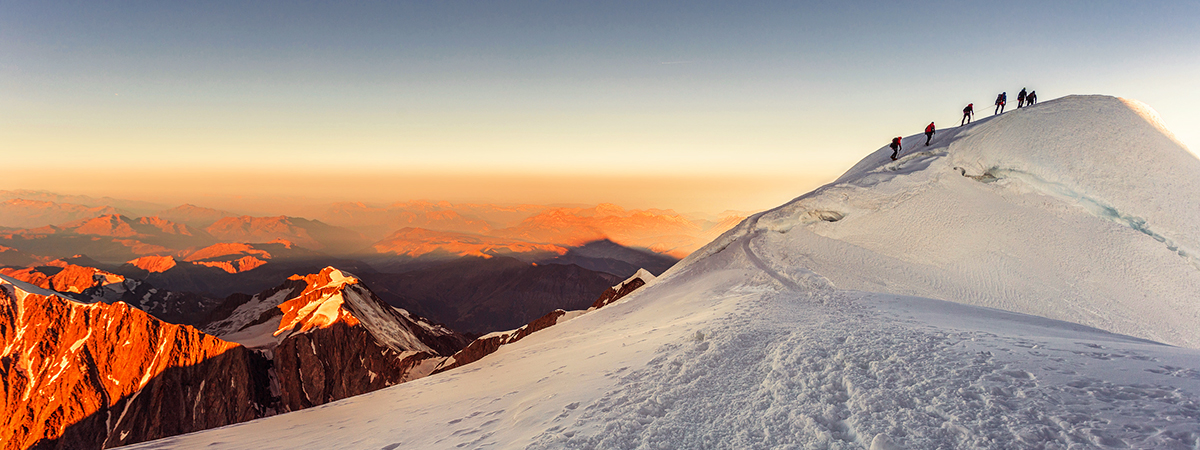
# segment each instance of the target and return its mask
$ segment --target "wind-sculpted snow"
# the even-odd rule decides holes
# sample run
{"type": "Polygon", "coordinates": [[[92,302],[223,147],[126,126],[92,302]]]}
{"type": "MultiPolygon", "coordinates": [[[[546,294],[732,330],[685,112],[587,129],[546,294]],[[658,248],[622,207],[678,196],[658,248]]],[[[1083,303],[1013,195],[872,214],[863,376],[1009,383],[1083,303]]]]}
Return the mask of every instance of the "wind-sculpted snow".
{"type": "Polygon", "coordinates": [[[1200,350],[1160,344],[1143,338],[1200,346],[1196,293],[1200,291],[1200,272],[1178,250],[1194,249],[1200,164],[1126,102],[1106,97],[1068,97],[938,133],[933,144],[892,162],[886,149],[871,155],[837,182],[747,220],[620,301],[525,337],[470,365],[333,404],[244,424],[144,444],[136,448],[207,448],[211,444],[256,450],[294,448],[650,448],[980,449],[1200,448],[1200,350]],[[1148,172],[1121,152],[1140,152],[1162,179],[1147,179],[1148,172]]]}

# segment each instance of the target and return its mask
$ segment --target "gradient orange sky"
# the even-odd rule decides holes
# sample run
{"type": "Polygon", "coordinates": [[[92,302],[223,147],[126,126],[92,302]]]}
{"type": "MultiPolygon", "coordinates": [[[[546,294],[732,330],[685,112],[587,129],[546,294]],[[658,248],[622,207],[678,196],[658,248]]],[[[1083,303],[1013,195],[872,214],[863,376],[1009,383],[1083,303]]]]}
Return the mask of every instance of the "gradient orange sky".
{"type": "Polygon", "coordinates": [[[698,2],[500,3],[418,2],[317,4],[267,1],[250,4],[0,3],[0,150],[5,167],[0,189],[27,189],[211,206],[341,200],[387,202],[415,199],[508,203],[615,203],[632,208],[672,208],[682,211],[756,210],[772,207],[830,180],[896,135],[916,134],[931,120],[950,127],[967,101],[984,113],[997,92],[1036,88],[1043,101],[1072,93],[1100,93],[1139,99],[1158,110],[1167,126],[1194,151],[1200,143],[1200,35],[1194,25],[1200,6],[1197,2],[1009,2],[985,5],[956,2],[765,2],[748,5],[698,2]]]}

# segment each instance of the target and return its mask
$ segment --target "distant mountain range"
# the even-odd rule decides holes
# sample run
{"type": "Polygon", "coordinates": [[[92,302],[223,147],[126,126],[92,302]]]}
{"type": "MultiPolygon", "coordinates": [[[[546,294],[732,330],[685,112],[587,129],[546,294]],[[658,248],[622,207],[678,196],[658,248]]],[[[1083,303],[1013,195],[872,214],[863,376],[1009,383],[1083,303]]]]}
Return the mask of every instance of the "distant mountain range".
{"type": "Polygon", "coordinates": [[[110,206],[86,206],[67,203],[59,203],[19,198],[13,198],[0,203],[0,226],[14,228],[34,228],[54,224],[58,224],[107,215],[120,214],[123,212],[110,206]]]}
{"type": "Polygon", "coordinates": [[[156,209],[140,217],[135,213],[158,205],[126,200],[62,195],[39,191],[0,191],[0,241],[0,245],[18,252],[0,256],[0,264],[18,264],[22,261],[46,261],[83,253],[103,262],[117,264],[144,256],[177,256],[219,242],[262,243],[283,239],[301,247],[331,255],[366,260],[388,267],[403,265],[416,260],[445,260],[463,256],[507,255],[529,260],[564,254],[568,248],[602,240],[680,258],[734,226],[744,215],[730,212],[714,218],[681,214],[668,210],[629,210],[606,203],[590,207],[555,207],[540,205],[513,206],[416,201],[377,207],[360,203],[337,203],[313,211],[313,219],[290,216],[253,216],[188,204],[166,209],[156,209]]]}

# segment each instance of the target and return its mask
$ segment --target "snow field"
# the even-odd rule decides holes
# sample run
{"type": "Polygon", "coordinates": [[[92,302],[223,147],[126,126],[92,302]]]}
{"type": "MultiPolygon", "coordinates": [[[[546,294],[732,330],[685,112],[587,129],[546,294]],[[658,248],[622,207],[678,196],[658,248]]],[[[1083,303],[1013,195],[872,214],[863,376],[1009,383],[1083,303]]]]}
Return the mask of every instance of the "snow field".
{"type": "Polygon", "coordinates": [[[895,443],[897,448],[1194,448],[1200,441],[1200,379],[1194,351],[1179,349],[1058,321],[932,300],[840,291],[811,295],[785,291],[741,299],[737,313],[690,337],[664,345],[646,367],[623,377],[618,385],[591,404],[580,405],[568,422],[539,436],[531,448],[867,448],[877,441],[895,443]]]}
{"type": "Polygon", "coordinates": [[[1200,262],[1194,249],[1200,244],[1200,179],[1200,161],[1153,124],[1156,119],[1138,103],[1104,96],[1071,96],[939,132],[930,147],[918,145],[895,162],[889,161],[890,150],[882,147],[834,182],[773,210],[748,219],[740,235],[764,230],[770,238],[762,245],[777,270],[800,267],[820,274],[840,288],[935,298],[1056,318],[1177,345],[1200,348],[1200,262]]]}

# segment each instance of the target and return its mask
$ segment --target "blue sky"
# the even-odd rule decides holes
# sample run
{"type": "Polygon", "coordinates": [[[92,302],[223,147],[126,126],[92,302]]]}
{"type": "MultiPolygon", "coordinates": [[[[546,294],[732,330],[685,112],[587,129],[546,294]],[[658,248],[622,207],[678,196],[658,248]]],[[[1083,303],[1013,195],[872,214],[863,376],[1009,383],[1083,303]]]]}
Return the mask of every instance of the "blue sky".
{"type": "Polygon", "coordinates": [[[918,133],[930,119],[948,127],[966,102],[989,105],[997,92],[1035,88],[1043,100],[1074,93],[1103,93],[1142,100],[1159,111],[1168,127],[1194,150],[1200,145],[1200,2],[758,2],[747,4],[700,2],[1,2],[0,22],[0,144],[10,162],[31,168],[0,187],[187,198],[253,174],[259,182],[221,190],[222,195],[315,195],[369,201],[406,200],[415,195],[437,199],[499,201],[612,201],[629,205],[721,210],[767,208],[831,179],[894,135],[918,133]],[[522,198],[478,186],[478,180],[503,184],[505,177],[603,177],[619,167],[622,177],[678,177],[679,193],[645,194],[653,184],[607,193],[590,182],[588,191],[570,192],[570,181],[546,181],[558,197],[522,198]],[[763,191],[727,205],[706,204],[696,189],[716,189],[731,179],[758,179],[763,191]],[[289,183],[289,177],[364,173],[374,177],[371,183],[289,183]],[[147,176],[100,177],[95,173],[132,170],[147,176]],[[406,177],[427,180],[420,190],[396,180],[406,177]]]}

